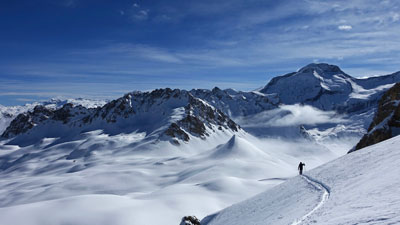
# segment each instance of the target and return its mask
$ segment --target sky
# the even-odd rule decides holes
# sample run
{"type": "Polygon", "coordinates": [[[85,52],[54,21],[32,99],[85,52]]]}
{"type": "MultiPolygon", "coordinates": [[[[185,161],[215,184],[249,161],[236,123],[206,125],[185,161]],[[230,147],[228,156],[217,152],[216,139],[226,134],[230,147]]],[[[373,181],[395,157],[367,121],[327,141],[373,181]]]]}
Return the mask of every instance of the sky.
{"type": "Polygon", "coordinates": [[[15,0],[0,2],[0,105],[19,105],[34,101],[46,100],[54,97],[65,98],[113,99],[131,91],[170,87],[187,89],[220,87],[248,91],[264,86],[273,77],[295,71],[309,63],[324,62],[340,66],[344,72],[356,77],[389,74],[400,70],[400,2],[396,0],[241,0],[107,0],[15,0]]]}

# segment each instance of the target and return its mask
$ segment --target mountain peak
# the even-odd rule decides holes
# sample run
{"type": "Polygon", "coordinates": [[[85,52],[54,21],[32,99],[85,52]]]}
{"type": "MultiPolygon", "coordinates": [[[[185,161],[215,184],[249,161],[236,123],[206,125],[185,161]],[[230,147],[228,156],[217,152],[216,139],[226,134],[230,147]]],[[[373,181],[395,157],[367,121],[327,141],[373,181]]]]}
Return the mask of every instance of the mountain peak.
{"type": "Polygon", "coordinates": [[[311,63],[306,66],[301,68],[298,72],[301,73],[312,73],[315,71],[319,73],[338,73],[345,74],[338,66],[325,63],[311,63]]]}
{"type": "Polygon", "coordinates": [[[260,92],[266,94],[277,94],[281,103],[287,104],[304,103],[313,105],[325,110],[334,108],[334,102],[344,102],[348,97],[352,91],[352,87],[351,83],[352,77],[346,74],[337,66],[324,63],[312,63],[302,68],[297,72],[295,72],[273,78],[260,92]],[[337,95],[333,95],[334,92],[337,95]]]}

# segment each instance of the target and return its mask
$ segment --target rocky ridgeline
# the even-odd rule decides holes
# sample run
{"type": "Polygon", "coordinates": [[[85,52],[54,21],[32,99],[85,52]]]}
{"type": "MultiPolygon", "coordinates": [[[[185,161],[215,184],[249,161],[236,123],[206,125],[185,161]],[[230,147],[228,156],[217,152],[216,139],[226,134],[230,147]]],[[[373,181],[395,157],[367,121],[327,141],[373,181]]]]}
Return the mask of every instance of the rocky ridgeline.
{"type": "Polygon", "coordinates": [[[173,144],[179,144],[178,140],[189,141],[191,136],[198,137],[203,139],[210,135],[210,133],[219,130],[229,130],[236,133],[240,128],[237,124],[221,111],[212,106],[206,102],[195,97],[190,92],[183,90],[165,88],[167,89],[159,89],[149,92],[135,92],[129,93],[118,99],[112,101],[101,107],[88,109],[82,106],[75,106],[69,103],[58,109],[53,109],[38,105],[31,111],[21,114],[14,119],[6,130],[2,135],[3,138],[11,138],[28,132],[32,130],[40,134],[44,137],[50,137],[54,134],[49,127],[54,127],[55,123],[65,131],[70,130],[77,133],[100,129],[111,134],[123,133],[124,132],[142,131],[148,134],[158,135],[161,139],[172,138],[173,144]]]}
{"type": "Polygon", "coordinates": [[[357,145],[349,152],[355,151],[360,149],[383,141],[400,134],[400,83],[397,83],[384,94],[379,102],[378,108],[373,120],[368,129],[368,133],[364,135],[357,145]]]}
{"type": "Polygon", "coordinates": [[[196,97],[204,100],[213,106],[219,109],[227,115],[236,117],[239,116],[246,116],[255,114],[267,110],[273,109],[277,107],[279,103],[279,101],[276,94],[265,95],[261,93],[255,92],[248,92],[236,91],[232,89],[221,90],[220,88],[216,87],[211,90],[201,89],[195,89],[190,91],[191,94],[196,97]]]}
{"type": "Polygon", "coordinates": [[[82,117],[82,115],[87,115],[94,111],[92,109],[88,109],[82,106],[74,106],[69,102],[62,107],[58,109],[47,108],[47,107],[40,105],[35,106],[33,110],[25,113],[19,114],[11,123],[4,132],[1,137],[6,138],[11,138],[20,134],[24,133],[46,121],[52,120],[55,121],[60,121],[64,124],[69,123],[73,118],[78,117],[82,117]]]}

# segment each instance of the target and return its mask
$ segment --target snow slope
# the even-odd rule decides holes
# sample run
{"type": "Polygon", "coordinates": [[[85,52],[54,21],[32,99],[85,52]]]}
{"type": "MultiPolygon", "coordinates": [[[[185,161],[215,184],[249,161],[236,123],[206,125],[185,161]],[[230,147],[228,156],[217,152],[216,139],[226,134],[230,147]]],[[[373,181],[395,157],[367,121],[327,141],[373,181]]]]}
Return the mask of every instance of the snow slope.
{"type": "Polygon", "coordinates": [[[344,156],[307,172],[305,177],[297,176],[269,190],[243,202],[234,205],[203,219],[202,224],[212,225],[275,224],[391,224],[400,224],[400,187],[400,175],[398,167],[400,160],[400,153],[397,147],[400,143],[400,135],[388,140],[344,156]]]}
{"type": "Polygon", "coordinates": [[[89,224],[126,224],[145,225],[150,221],[160,224],[177,224],[184,215],[195,215],[202,217],[268,189],[282,182],[296,173],[296,163],[300,160],[308,161],[308,167],[314,167],[337,157],[336,149],[327,149],[312,142],[291,140],[259,139],[242,131],[234,133],[224,132],[216,133],[205,140],[194,138],[185,145],[176,146],[167,141],[161,141],[156,144],[143,142],[145,135],[140,133],[109,135],[100,130],[82,134],[80,139],[53,145],[54,139],[48,138],[35,145],[22,147],[1,144],[1,165],[5,166],[0,169],[0,224],[42,225],[47,224],[57,225],[66,224],[84,225],[89,224]],[[16,216],[23,212],[24,216],[16,216]]]}

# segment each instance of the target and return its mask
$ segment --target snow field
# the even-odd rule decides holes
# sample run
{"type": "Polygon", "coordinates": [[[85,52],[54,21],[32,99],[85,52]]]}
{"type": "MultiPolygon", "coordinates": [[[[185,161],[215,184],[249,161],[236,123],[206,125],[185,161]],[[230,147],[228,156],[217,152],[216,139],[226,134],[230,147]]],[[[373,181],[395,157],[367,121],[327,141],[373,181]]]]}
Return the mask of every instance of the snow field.
{"type": "Polygon", "coordinates": [[[400,143],[400,135],[388,140],[341,157],[314,169],[306,173],[305,179],[297,176],[252,198],[227,208],[203,219],[202,224],[212,225],[233,224],[231,225],[248,224],[333,224],[400,224],[400,188],[400,175],[398,167],[400,160],[400,153],[397,147],[400,143]],[[325,192],[321,195],[321,190],[325,192]]]}
{"type": "Polygon", "coordinates": [[[177,146],[172,145],[168,142],[146,142],[143,133],[122,134],[111,136],[99,130],[83,134],[80,139],[58,144],[51,144],[57,139],[45,139],[38,145],[16,148],[8,147],[2,158],[12,162],[9,168],[4,168],[0,175],[1,180],[0,187],[0,216],[5,224],[39,225],[48,224],[127,224],[144,225],[151,221],[164,224],[177,224],[184,215],[195,215],[200,218],[273,187],[297,173],[296,168],[299,160],[307,161],[307,169],[317,166],[336,157],[335,149],[328,149],[312,142],[271,139],[260,139],[241,131],[235,136],[227,131],[215,133],[205,141],[193,138],[188,144],[177,146]],[[25,217],[14,217],[23,211],[25,217]]]}

